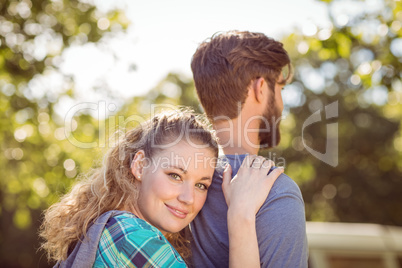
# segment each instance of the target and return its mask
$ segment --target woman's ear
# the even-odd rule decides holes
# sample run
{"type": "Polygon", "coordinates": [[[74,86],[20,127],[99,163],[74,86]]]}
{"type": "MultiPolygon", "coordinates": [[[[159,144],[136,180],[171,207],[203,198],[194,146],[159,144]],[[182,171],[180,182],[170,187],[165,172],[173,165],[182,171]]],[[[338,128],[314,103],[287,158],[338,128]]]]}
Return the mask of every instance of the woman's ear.
{"type": "Polygon", "coordinates": [[[142,179],[144,165],[145,159],[145,154],[143,150],[139,150],[135,155],[131,165],[131,171],[132,173],[138,181],[141,181],[142,179]]]}

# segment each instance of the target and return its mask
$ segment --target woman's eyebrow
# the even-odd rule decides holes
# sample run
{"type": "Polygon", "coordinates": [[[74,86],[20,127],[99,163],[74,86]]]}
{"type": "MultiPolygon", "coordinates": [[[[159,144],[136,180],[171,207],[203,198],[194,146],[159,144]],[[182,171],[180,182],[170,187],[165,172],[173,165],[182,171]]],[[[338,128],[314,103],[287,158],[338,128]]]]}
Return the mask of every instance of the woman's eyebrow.
{"type": "Polygon", "coordinates": [[[169,165],[168,168],[171,168],[180,170],[185,174],[187,174],[187,170],[180,166],[173,165],[169,165]]]}
{"type": "Polygon", "coordinates": [[[212,181],[212,178],[210,177],[202,177],[201,180],[205,180],[212,181]]]}

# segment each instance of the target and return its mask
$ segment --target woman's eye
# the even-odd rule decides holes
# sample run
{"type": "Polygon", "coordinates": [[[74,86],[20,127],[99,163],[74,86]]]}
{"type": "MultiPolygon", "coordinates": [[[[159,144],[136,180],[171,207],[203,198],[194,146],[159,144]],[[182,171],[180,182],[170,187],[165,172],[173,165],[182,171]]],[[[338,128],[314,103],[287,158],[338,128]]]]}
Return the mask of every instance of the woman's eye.
{"type": "Polygon", "coordinates": [[[208,186],[202,183],[198,183],[197,182],[196,187],[202,190],[207,190],[208,188],[208,186]]]}
{"type": "Polygon", "coordinates": [[[172,179],[177,181],[181,180],[181,179],[180,175],[179,175],[175,173],[170,173],[169,175],[172,179]]]}

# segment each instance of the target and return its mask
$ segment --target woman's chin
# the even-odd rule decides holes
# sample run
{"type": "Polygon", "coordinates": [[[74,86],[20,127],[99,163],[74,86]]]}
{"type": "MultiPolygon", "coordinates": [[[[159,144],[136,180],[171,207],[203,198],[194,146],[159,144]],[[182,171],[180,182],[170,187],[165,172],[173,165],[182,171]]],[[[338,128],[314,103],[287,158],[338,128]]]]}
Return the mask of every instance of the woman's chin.
{"type": "Polygon", "coordinates": [[[161,229],[159,230],[163,233],[162,234],[166,235],[180,232],[183,229],[187,226],[189,225],[187,224],[188,225],[180,226],[176,226],[172,227],[172,226],[164,228],[162,231],[161,229]]]}

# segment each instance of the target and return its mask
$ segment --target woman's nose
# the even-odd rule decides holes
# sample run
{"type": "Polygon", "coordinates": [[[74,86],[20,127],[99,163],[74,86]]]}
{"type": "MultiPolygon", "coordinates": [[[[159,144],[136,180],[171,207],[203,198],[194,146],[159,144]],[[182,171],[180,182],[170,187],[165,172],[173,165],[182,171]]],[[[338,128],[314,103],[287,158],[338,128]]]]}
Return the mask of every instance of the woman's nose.
{"type": "Polygon", "coordinates": [[[190,185],[186,185],[184,184],[181,188],[180,195],[179,193],[178,200],[180,201],[187,204],[193,204],[194,200],[194,187],[193,187],[190,185]]]}

